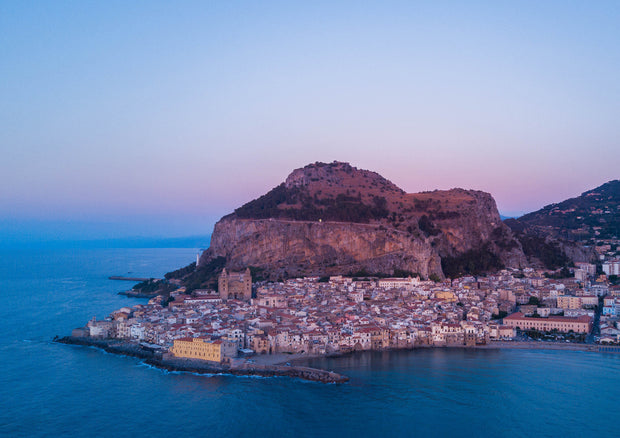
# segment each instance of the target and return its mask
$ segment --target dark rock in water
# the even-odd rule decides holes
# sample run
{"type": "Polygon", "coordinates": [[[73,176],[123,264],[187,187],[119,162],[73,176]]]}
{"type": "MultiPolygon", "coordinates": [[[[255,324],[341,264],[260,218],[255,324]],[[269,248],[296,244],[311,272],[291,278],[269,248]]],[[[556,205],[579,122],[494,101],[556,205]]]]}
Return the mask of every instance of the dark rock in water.
{"type": "Polygon", "coordinates": [[[159,291],[153,292],[147,292],[149,293],[133,290],[129,290],[127,291],[123,291],[118,293],[118,295],[123,295],[134,298],[152,298],[160,294],[160,292],[159,291]]]}

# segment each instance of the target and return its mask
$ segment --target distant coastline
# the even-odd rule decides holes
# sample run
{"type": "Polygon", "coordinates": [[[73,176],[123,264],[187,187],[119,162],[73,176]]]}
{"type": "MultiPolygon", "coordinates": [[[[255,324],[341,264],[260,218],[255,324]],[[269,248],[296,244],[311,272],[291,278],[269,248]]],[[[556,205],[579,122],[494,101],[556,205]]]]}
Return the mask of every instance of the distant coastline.
{"type": "Polygon", "coordinates": [[[79,238],[57,239],[52,238],[32,239],[27,236],[8,236],[2,241],[0,241],[0,249],[6,250],[9,249],[30,250],[35,249],[111,249],[147,249],[191,248],[200,249],[209,247],[211,235],[202,235],[179,237],[136,237],[114,238],[87,238],[83,239],[79,238]]]}
{"type": "Polygon", "coordinates": [[[108,279],[113,280],[124,281],[141,282],[150,280],[150,278],[140,277],[120,276],[109,276],[108,279]]]}

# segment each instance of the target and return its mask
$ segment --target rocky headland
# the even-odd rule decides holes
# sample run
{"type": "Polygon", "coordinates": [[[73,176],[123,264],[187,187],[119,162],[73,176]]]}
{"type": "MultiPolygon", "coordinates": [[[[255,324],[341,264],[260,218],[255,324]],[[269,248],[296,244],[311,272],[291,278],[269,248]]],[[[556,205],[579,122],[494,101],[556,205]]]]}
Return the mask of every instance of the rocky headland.
{"type": "Polygon", "coordinates": [[[300,276],[348,274],[358,272],[390,274],[399,273],[419,273],[423,278],[453,276],[464,273],[476,273],[508,267],[524,267],[527,263],[519,242],[500,218],[495,202],[490,194],[473,190],[457,189],[419,193],[407,193],[377,173],[356,168],[345,162],[312,164],[292,172],[284,183],[222,218],[215,226],[210,247],[200,258],[200,265],[204,266],[216,259],[225,259],[225,267],[235,270],[251,266],[259,269],[268,280],[300,276]]]}

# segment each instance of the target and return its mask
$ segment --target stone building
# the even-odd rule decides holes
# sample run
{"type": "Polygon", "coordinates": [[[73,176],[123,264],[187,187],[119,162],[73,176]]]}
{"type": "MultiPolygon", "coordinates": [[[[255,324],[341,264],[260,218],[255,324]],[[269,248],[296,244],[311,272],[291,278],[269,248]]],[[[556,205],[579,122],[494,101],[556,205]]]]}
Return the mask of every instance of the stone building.
{"type": "Polygon", "coordinates": [[[182,338],[173,340],[173,345],[170,351],[175,357],[197,359],[215,362],[222,362],[229,358],[233,358],[237,356],[237,343],[225,340],[211,340],[207,338],[182,338]]]}
{"type": "Polygon", "coordinates": [[[506,326],[513,327],[522,330],[535,330],[548,332],[554,330],[565,333],[572,331],[576,333],[590,333],[592,318],[585,315],[577,317],[555,316],[551,316],[547,318],[534,318],[525,316],[523,313],[518,312],[503,318],[503,322],[506,326]]]}
{"type": "Polygon", "coordinates": [[[220,275],[218,281],[218,288],[220,296],[223,300],[230,299],[242,300],[249,301],[252,296],[252,279],[250,269],[248,268],[242,272],[227,272],[225,268],[220,275]]]}

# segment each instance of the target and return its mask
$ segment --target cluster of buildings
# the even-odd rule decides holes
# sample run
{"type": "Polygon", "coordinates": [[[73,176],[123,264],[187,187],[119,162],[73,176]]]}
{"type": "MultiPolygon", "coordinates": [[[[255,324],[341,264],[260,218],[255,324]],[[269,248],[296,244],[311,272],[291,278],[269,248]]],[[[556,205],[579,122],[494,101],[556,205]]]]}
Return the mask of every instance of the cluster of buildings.
{"type": "Polygon", "coordinates": [[[589,333],[592,321],[591,317],[584,315],[575,317],[555,316],[551,316],[543,318],[529,317],[520,312],[517,312],[503,319],[504,324],[510,327],[522,330],[532,330],[544,332],[550,332],[554,331],[565,333],[571,332],[578,333],[589,333]]]}
{"type": "MultiPolygon", "coordinates": [[[[468,277],[436,283],[415,278],[359,279],[332,276],[327,282],[317,277],[293,279],[280,283],[263,283],[252,286],[250,271],[223,273],[219,281],[219,291],[197,290],[190,294],[182,287],[171,294],[172,302],[158,295],[146,304],[119,309],[104,320],[91,320],[86,327],[75,330],[73,335],[124,339],[156,344],[176,356],[222,362],[246,354],[301,353],[318,355],[363,350],[377,350],[426,346],[472,346],[514,338],[518,330],[566,333],[589,333],[600,299],[614,316],[620,290],[594,278],[589,274],[584,281],[577,278],[555,279],[545,277],[543,270],[503,270],[495,275],[480,278],[468,277]]],[[[577,268],[590,272],[593,267],[584,265],[577,268]]]]}
{"type": "Polygon", "coordinates": [[[602,264],[602,269],[605,274],[609,276],[615,275],[614,276],[620,277],[620,258],[614,258],[604,261],[602,264]]]}
{"type": "MultiPolygon", "coordinates": [[[[620,292],[617,287],[612,286],[603,300],[601,311],[600,326],[600,335],[598,341],[603,344],[620,344],[620,292]]],[[[617,280],[620,275],[620,240],[616,239],[597,239],[594,246],[597,251],[603,274],[609,278],[617,280]]]]}

